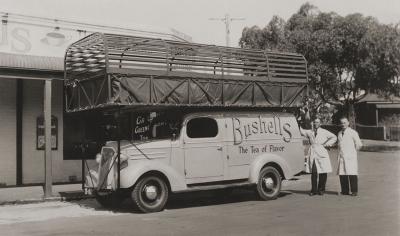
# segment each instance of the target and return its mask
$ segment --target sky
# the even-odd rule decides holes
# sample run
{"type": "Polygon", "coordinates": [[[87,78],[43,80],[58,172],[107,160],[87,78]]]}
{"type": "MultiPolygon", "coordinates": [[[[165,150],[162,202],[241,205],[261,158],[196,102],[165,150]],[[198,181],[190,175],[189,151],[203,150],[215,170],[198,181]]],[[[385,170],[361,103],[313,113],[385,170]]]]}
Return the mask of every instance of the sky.
{"type": "MultiPolygon", "coordinates": [[[[173,28],[192,37],[194,42],[219,45],[225,45],[225,26],[223,22],[210,20],[210,18],[223,18],[227,13],[233,18],[245,18],[231,23],[231,46],[238,46],[242,30],[246,26],[250,27],[256,25],[262,28],[269,22],[273,15],[277,15],[287,20],[306,0],[181,0],[0,0],[0,12],[4,12],[57,19],[113,26],[132,28],[139,25],[163,29],[173,28]]],[[[328,12],[333,11],[341,15],[345,15],[356,12],[375,17],[382,23],[400,23],[400,0],[337,0],[331,1],[325,0],[309,0],[310,3],[318,7],[321,11],[328,12]]]]}

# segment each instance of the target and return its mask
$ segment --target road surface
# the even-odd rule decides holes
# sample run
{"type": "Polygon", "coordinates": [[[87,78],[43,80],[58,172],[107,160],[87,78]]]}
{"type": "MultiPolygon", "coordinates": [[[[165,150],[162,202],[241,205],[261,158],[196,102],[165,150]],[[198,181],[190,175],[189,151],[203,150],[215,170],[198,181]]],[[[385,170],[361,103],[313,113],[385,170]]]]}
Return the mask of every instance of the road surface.
{"type": "MultiPolygon", "coordinates": [[[[70,202],[49,202],[43,203],[0,207],[0,235],[158,235],[304,235],[400,235],[400,173],[400,152],[361,152],[359,158],[359,197],[337,196],[339,184],[337,176],[332,174],[328,175],[327,192],[324,196],[307,196],[310,188],[310,175],[301,175],[295,180],[285,182],[282,193],[279,199],[271,201],[259,201],[251,191],[235,190],[231,196],[223,197],[216,197],[214,192],[183,194],[177,195],[172,198],[163,212],[148,214],[131,213],[129,201],[125,202],[121,208],[113,211],[102,208],[93,199],[70,202]]],[[[334,158],[330,158],[335,167],[334,158]]]]}

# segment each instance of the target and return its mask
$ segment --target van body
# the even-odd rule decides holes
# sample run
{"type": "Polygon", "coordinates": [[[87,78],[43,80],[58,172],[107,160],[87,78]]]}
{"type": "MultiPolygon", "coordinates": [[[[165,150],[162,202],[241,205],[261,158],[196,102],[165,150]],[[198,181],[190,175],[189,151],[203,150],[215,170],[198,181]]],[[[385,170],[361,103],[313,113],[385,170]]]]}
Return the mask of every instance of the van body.
{"type": "MultiPolygon", "coordinates": [[[[304,166],[304,151],[303,142],[296,119],[292,114],[281,112],[196,112],[185,115],[171,139],[136,141],[124,140],[120,141],[119,188],[129,192],[136,206],[143,212],[150,212],[162,210],[168,198],[169,193],[227,188],[243,186],[254,186],[262,199],[274,199],[279,195],[282,180],[291,178],[303,170],[304,166]]],[[[110,193],[118,189],[118,167],[117,162],[118,143],[110,140],[102,149],[98,159],[99,167],[96,172],[92,171],[86,178],[86,186],[94,191],[99,202],[104,205],[110,205],[110,193]]]]}

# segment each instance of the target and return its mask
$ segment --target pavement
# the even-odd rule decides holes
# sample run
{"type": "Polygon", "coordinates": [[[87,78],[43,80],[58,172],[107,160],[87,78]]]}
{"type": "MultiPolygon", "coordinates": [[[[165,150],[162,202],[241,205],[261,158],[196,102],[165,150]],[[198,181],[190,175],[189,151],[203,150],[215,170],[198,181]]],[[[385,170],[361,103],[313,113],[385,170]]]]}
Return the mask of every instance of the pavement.
{"type": "MultiPolygon", "coordinates": [[[[29,186],[7,187],[0,187],[0,205],[21,204],[35,203],[49,201],[67,201],[78,200],[88,198],[93,198],[93,196],[84,194],[81,184],[61,184],[59,185],[53,185],[53,195],[50,197],[44,197],[44,191],[43,186],[29,186]]],[[[391,152],[400,150],[400,142],[396,141],[387,141],[367,140],[362,140],[364,146],[361,151],[368,152],[391,152]]]]}
{"type": "Polygon", "coordinates": [[[361,151],[370,152],[383,152],[390,151],[388,152],[395,151],[399,151],[400,149],[400,141],[390,141],[372,140],[364,139],[362,140],[363,146],[361,150],[361,151]]]}
{"type": "Polygon", "coordinates": [[[82,184],[61,184],[59,185],[53,185],[53,193],[51,197],[44,197],[44,191],[43,186],[30,186],[8,187],[4,187],[0,188],[0,205],[21,204],[37,203],[41,202],[50,201],[66,201],[77,200],[86,198],[90,198],[93,196],[85,195],[82,189],[82,184]]]}

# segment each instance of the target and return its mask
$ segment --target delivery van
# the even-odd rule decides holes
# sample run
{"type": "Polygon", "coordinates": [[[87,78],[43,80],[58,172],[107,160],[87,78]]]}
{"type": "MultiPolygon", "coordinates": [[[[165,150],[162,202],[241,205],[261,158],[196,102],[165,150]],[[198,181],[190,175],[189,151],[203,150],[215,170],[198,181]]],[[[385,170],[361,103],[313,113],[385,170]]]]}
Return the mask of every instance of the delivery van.
{"type": "Polygon", "coordinates": [[[167,125],[150,127],[152,133],[171,134],[159,139],[149,139],[140,141],[120,140],[120,159],[117,166],[118,143],[114,141],[108,141],[96,158],[99,166],[97,171],[91,171],[86,178],[86,187],[95,193],[97,201],[105,206],[110,206],[116,189],[122,190],[131,197],[135,206],[142,212],[153,212],[160,211],[164,208],[171,193],[232,188],[244,186],[254,188],[261,200],[277,199],[281,190],[282,180],[289,180],[304,169],[304,151],[303,142],[295,116],[290,113],[272,112],[214,111],[212,112],[195,112],[184,115],[180,120],[174,121],[167,125]]]}

